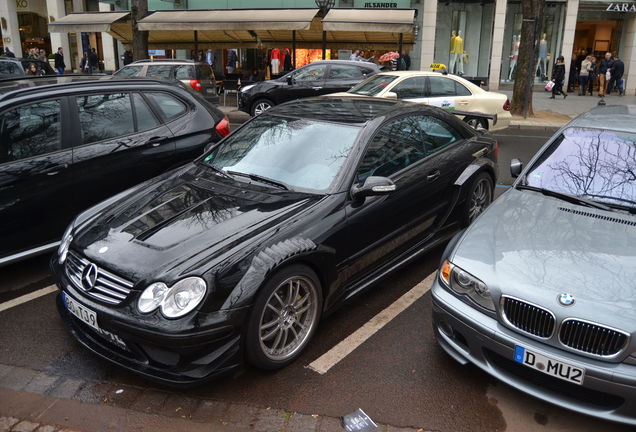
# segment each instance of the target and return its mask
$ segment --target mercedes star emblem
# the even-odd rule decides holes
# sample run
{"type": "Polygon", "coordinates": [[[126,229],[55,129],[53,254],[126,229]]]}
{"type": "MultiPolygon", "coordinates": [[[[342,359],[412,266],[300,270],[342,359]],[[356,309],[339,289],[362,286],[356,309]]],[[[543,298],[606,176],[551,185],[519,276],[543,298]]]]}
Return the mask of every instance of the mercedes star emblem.
{"type": "Polygon", "coordinates": [[[83,289],[88,292],[94,288],[97,280],[98,273],[98,269],[95,264],[91,263],[85,267],[82,273],[82,277],[81,281],[83,289]]]}

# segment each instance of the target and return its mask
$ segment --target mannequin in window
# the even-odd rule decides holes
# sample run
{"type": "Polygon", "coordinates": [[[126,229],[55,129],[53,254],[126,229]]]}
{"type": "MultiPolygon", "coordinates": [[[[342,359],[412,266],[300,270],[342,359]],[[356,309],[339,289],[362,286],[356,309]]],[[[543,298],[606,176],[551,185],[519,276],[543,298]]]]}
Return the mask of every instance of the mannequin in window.
{"type": "Polygon", "coordinates": [[[226,66],[228,75],[229,74],[233,74],[235,70],[237,62],[238,62],[238,57],[235,50],[233,49],[228,49],[227,54],[227,66],[226,66]]]}
{"type": "Polygon", "coordinates": [[[271,49],[270,58],[271,74],[274,75],[278,75],[280,74],[281,56],[281,51],[277,48],[271,49]]]}
{"type": "Polygon", "coordinates": [[[462,31],[458,31],[456,36],[454,30],[451,39],[451,44],[450,73],[456,73],[459,75],[463,75],[463,60],[464,48],[462,35],[462,31]]]}
{"type": "Polygon", "coordinates": [[[513,35],[511,55],[510,56],[510,61],[508,81],[511,81],[516,68],[517,61],[519,56],[520,36],[515,36],[513,35]]]}
{"type": "Polygon", "coordinates": [[[540,70],[541,76],[542,81],[547,79],[547,48],[546,33],[543,33],[542,38],[539,43],[539,47],[538,60],[537,67],[535,73],[540,70]]]}

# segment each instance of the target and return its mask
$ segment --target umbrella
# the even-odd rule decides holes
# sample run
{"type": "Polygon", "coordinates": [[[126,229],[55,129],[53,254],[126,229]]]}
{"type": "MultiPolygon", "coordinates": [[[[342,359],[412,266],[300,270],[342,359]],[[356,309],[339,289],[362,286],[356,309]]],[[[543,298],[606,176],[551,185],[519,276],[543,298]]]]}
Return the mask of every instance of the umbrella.
{"type": "Polygon", "coordinates": [[[400,57],[400,54],[397,52],[387,52],[380,57],[378,61],[381,62],[385,62],[390,61],[396,59],[400,57]]]}

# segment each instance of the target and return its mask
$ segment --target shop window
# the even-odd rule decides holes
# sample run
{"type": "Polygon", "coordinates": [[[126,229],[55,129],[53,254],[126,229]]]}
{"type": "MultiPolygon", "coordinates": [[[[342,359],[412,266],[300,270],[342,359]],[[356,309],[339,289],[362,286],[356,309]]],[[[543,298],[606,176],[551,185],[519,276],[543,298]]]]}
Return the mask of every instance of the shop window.
{"type": "Polygon", "coordinates": [[[414,77],[412,78],[408,78],[400,82],[391,89],[392,92],[396,93],[398,99],[409,99],[422,98],[426,97],[425,93],[425,89],[426,77],[414,77]]]}

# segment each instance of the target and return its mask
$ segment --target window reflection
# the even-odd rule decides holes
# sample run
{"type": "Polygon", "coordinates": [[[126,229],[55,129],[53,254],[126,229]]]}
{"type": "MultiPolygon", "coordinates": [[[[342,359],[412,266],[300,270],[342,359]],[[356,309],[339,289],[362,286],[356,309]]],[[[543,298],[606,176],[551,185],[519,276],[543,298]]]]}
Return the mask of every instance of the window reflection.
{"type": "Polygon", "coordinates": [[[113,94],[89,95],[77,97],[77,102],[79,111],[80,125],[84,144],[100,141],[107,139],[130,134],[134,132],[134,128],[133,119],[129,95],[126,93],[111,93],[113,94]]]}

